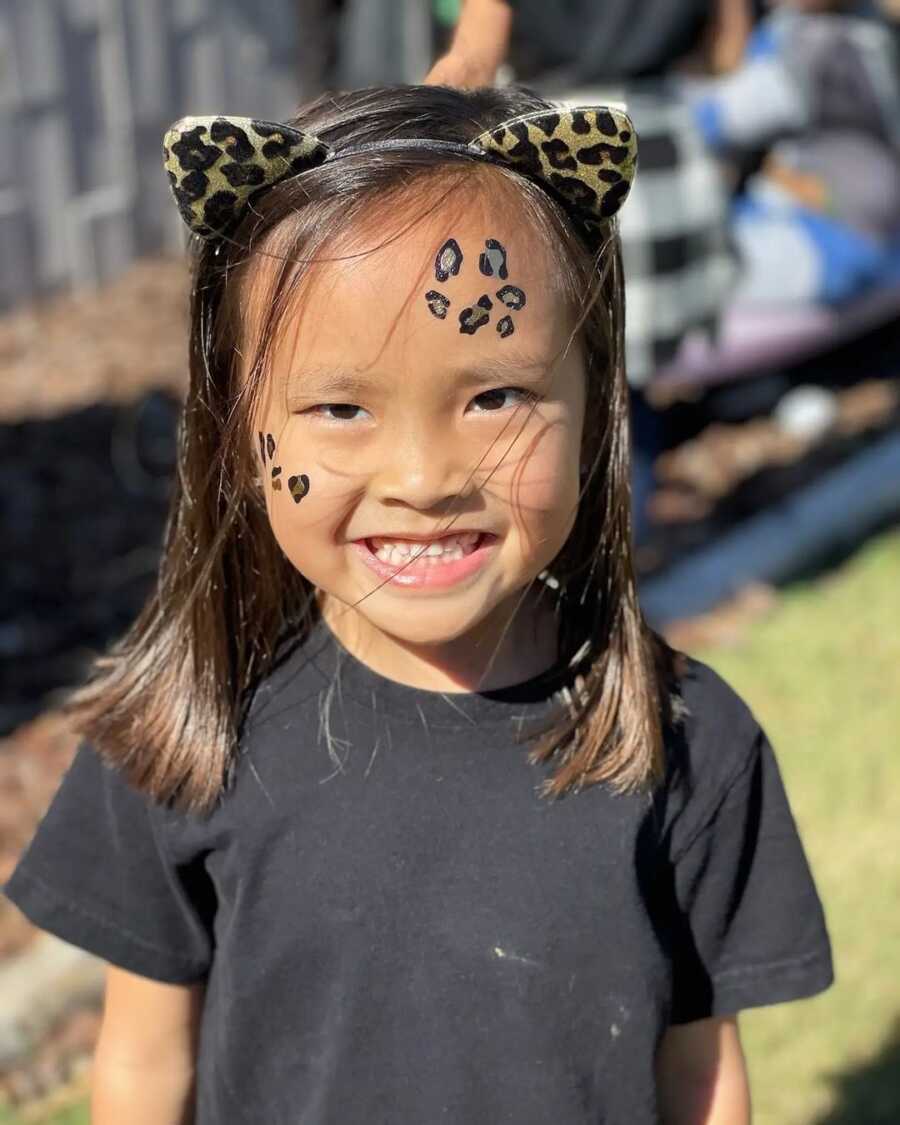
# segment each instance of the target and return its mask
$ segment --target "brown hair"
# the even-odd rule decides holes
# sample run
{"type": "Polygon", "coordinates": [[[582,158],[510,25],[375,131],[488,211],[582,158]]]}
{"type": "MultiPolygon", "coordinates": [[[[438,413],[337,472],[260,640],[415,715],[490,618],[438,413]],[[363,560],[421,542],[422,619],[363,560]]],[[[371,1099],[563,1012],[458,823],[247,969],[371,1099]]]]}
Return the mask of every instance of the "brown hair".
{"type": "MultiPolygon", "coordinates": [[[[307,263],[377,202],[410,195],[410,184],[445,192],[473,176],[496,186],[502,176],[559,260],[566,287],[580,309],[588,382],[583,458],[591,464],[571,533],[553,564],[560,653],[578,673],[564,713],[538,733],[531,760],[558,763],[544,790],[550,796],[603,781],[624,792],[650,788],[664,773],[663,732],[669,719],[673,653],[642,619],[637,600],[631,550],[627,390],[623,366],[623,286],[617,234],[613,225],[593,248],[578,234],[557,201],[519,173],[482,163],[462,152],[414,147],[347,155],[261,192],[229,237],[194,243],[189,352],[190,386],[180,428],[178,468],[156,588],[128,633],[95,662],[93,676],[65,704],[76,728],[137,787],[155,799],[194,813],[208,813],[233,779],[238,739],[255,686],[266,676],[285,636],[300,644],[320,617],[314,588],[283,555],[271,531],[254,469],[252,422],[268,355],[307,263]],[[249,378],[239,377],[244,282],[262,253],[276,264],[249,378]]],[[[458,91],[442,87],[373,88],[320,99],[290,121],[337,148],[383,139],[426,137],[463,142],[512,117],[548,106],[522,89],[458,91]]]]}

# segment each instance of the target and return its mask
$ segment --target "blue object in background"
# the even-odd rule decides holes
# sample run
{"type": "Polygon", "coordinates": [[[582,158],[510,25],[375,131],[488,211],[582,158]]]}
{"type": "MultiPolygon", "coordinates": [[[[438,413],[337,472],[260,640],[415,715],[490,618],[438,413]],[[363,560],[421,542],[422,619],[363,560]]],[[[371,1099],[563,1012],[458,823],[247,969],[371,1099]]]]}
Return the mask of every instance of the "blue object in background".
{"type": "Polygon", "coordinates": [[[709,547],[691,554],[665,572],[639,583],[640,602],[650,625],[658,629],[672,622],[707,612],[752,582],[781,583],[800,575],[841,547],[853,547],[884,524],[900,518],[900,434],[892,433],[798,492],[748,520],[709,547]]]}

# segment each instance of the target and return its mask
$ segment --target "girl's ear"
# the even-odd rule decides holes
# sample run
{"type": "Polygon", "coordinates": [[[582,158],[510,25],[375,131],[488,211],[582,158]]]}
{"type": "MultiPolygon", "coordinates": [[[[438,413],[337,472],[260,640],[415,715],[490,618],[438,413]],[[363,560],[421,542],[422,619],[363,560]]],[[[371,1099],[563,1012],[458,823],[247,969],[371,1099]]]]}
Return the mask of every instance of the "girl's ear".
{"type": "Polygon", "coordinates": [[[535,178],[562,198],[567,207],[578,214],[590,230],[611,218],[619,210],[629,191],[637,167],[637,139],[631,119],[620,109],[608,106],[584,106],[575,108],[536,112],[503,123],[476,137],[472,145],[501,158],[521,172],[535,178]]]}
{"type": "Polygon", "coordinates": [[[323,163],[331,149],[314,136],[285,125],[248,118],[210,117],[185,117],[174,123],[165,134],[163,150],[169,181],[183,219],[193,233],[203,237],[221,234],[239,218],[253,194],[281,180],[323,163]]]}

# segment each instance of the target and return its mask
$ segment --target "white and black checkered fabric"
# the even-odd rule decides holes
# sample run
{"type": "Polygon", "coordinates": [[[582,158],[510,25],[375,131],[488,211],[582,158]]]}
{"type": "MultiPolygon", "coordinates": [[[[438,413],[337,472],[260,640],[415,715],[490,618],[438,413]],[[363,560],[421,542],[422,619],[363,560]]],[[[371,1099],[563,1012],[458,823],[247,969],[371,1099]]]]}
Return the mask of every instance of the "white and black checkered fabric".
{"type": "Polygon", "coordinates": [[[634,184],[619,217],[626,290],[626,360],[629,383],[636,388],[649,383],[658,367],[671,360],[686,333],[712,333],[738,274],[738,261],[728,233],[728,193],[717,162],[706,148],[686,103],[678,96],[676,85],[665,83],[637,92],[628,88],[609,89],[585,88],[568,92],[563,100],[570,104],[623,104],[634,122],[638,138],[638,169],[634,184]]]}

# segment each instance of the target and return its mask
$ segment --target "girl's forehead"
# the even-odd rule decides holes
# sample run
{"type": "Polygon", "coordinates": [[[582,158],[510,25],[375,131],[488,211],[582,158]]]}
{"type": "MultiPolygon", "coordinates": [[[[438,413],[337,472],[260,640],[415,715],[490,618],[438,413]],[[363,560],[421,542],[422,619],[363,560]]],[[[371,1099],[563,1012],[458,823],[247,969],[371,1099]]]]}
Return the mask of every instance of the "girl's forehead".
{"type": "Polygon", "coordinates": [[[333,246],[336,272],[351,281],[360,265],[365,264],[372,275],[402,272],[410,280],[444,281],[448,284],[479,284],[479,279],[490,279],[489,267],[501,268],[489,252],[491,243],[500,242],[507,254],[506,270],[514,269],[524,280],[547,284],[560,270],[560,262],[549,251],[546,235],[538,230],[533,219],[528,221],[522,205],[508,194],[492,199],[469,193],[456,199],[452,194],[420,216],[409,213],[408,205],[395,211],[375,208],[361,224],[338,234],[333,246]],[[448,239],[457,243],[458,255],[448,278],[443,278],[436,262],[437,251],[448,239]]]}
{"type": "Polygon", "coordinates": [[[573,319],[564,296],[561,262],[548,245],[546,237],[512,208],[477,199],[463,207],[451,200],[419,219],[397,215],[397,222],[371,221],[324,246],[298,286],[297,299],[284,319],[273,356],[276,369],[352,365],[361,369],[387,358],[392,369],[406,369],[428,355],[432,365],[510,358],[514,354],[549,355],[563,346],[573,319]]]}

